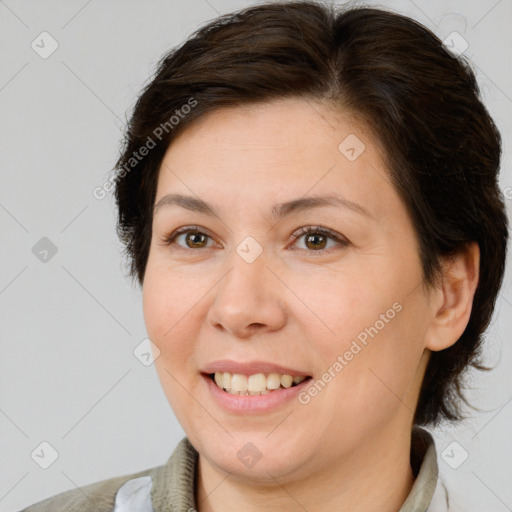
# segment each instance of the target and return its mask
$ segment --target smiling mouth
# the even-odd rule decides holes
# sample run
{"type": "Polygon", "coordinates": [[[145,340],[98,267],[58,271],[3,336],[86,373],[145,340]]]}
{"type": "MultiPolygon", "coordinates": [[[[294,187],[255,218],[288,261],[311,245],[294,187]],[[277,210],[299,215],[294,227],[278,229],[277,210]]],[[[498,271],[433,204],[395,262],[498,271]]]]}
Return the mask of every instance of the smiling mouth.
{"type": "Polygon", "coordinates": [[[233,374],[229,372],[216,372],[207,375],[216,384],[218,388],[230,394],[243,395],[254,395],[252,396],[267,394],[281,389],[285,389],[296,386],[312,378],[311,376],[296,376],[273,373],[265,374],[261,373],[249,375],[239,374],[233,374]]]}

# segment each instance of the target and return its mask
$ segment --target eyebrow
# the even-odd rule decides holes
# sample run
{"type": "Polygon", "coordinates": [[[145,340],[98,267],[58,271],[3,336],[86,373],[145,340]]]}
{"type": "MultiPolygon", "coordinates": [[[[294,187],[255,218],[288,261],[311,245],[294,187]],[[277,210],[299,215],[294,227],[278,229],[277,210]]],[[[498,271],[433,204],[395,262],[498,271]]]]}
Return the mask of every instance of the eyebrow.
{"type": "MultiPolygon", "coordinates": [[[[362,206],[345,198],[335,194],[330,194],[321,196],[312,196],[295,199],[274,205],[271,211],[272,218],[279,220],[289,215],[293,212],[298,212],[320,207],[330,206],[343,207],[365,216],[373,218],[369,211],[362,206]]],[[[210,216],[219,216],[213,206],[199,198],[177,194],[169,194],[162,197],[154,207],[154,215],[164,207],[179,206],[188,210],[210,216]]]]}

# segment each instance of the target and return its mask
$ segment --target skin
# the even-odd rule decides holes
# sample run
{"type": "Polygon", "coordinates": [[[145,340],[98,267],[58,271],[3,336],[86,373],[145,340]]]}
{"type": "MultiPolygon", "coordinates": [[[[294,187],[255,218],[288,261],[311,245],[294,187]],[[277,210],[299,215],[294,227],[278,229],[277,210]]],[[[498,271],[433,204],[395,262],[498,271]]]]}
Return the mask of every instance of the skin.
{"type": "Polygon", "coordinates": [[[155,204],[167,193],[179,193],[204,199],[215,207],[219,217],[211,217],[176,206],[161,209],[154,215],[152,240],[143,287],[143,311],[149,337],[161,352],[155,363],[164,392],[186,434],[199,453],[196,498],[198,511],[264,510],[366,511],[397,512],[415,483],[409,461],[411,425],[421,383],[431,351],[444,349],[456,342],[467,324],[478,278],[479,252],[477,243],[445,265],[444,281],[431,290],[423,286],[416,234],[405,207],[390,181],[377,140],[352,116],[321,103],[302,99],[282,99],[270,103],[216,110],[185,129],[168,148],[160,170],[155,204]],[[294,400],[276,411],[248,416],[227,413],[214,403],[199,370],[216,359],[273,361],[306,372],[318,380],[363,330],[373,325],[396,302],[403,307],[307,405],[294,400]],[[277,223],[268,216],[275,203],[334,191],[368,210],[370,217],[342,207],[322,207],[294,213],[277,223]],[[331,238],[321,239],[319,249],[303,235],[295,241],[290,236],[303,226],[327,226],[349,244],[343,247],[331,238]],[[249,235],[265,250],[255,261],[249,264],[234,250],[249,235]],[[337,148],[350,133],[365,143],[365,151],[351,162],[337,148]],[[181,234],[171,246],[163,244],[165,237],[182,226],[198,226],[208,237],[195,242],[181,234]],[[241,463],[236,453],[249,441],[263,454],[260,460],[250,468],[241,463]]]}

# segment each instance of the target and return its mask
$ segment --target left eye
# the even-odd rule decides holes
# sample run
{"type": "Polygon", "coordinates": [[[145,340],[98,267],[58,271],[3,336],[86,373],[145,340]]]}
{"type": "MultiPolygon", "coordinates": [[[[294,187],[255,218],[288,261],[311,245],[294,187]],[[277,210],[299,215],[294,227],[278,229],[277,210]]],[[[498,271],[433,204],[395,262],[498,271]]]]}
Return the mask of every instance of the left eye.
{"type": "Polygon", "coordinates": [[[348,241],[340,237],[328,229],[320,227],[308,226],[300,229],[291,236],[295,241],[305,236],[305,245],[309,248],[308,244],[310,244],[317,249],[321,246],[319,250],[315,250],[312,252],[323,252],[327,250],[324,247],[324,240],[326,244],[328,239],[334,240],[338,245],[344,247],[348,245],[348,241]]]}
{"type": "MultiPolygon", "coordinates": [[[[291,235],[295,242],[305,236],[306,248],[313,249],[307,252],[313,252],[322,253],[328,250],[324,248],[329,239],[335,241],[339,246],[343,247],[347,246],[349,242],[326,228],[321,227],[307,226],[300,229],[291,235]]],[[[163,245],[174,245],[183,250],[191,250],[195,248],[205,248],[208,240],[213,238],[211,236],[201,231],[199,227],[192,227],[188,226],[179,229],[163,239],[163,245]],[[177,240],[181,235],[185,235],[185,243],[188,247],[177,244],[177,240]],[[190,247],[189,242],[196,245],[190,247]]]]}

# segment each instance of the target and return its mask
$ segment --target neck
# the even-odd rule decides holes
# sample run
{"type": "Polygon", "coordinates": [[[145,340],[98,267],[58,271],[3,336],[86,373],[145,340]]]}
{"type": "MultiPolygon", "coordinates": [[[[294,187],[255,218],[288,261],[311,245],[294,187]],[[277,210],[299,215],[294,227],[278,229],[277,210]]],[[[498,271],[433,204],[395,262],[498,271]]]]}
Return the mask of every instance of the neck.
{"type": "Polygon", "coordinates": [[[196,499],[198,512],[227,512],[243,510],[248,512],[265,510],[286,512],[301,509],[322,512],[352,512],[356,510],[379,510],[379,512],[395,512],[399,510],[406,499],[414,483],[414,478],[410,462],[411,432],[394,428],[380,434],[345,456],[334,459],[329,464],[329,468],[293,479],[288,474],[286,479],[277,477],[266,483],[245,479],[225,472],[209,463],[203,456],[199,456],[196,484],[196,499]]]}

